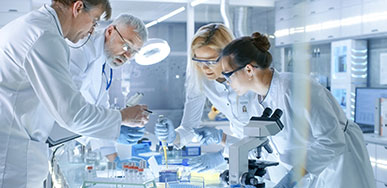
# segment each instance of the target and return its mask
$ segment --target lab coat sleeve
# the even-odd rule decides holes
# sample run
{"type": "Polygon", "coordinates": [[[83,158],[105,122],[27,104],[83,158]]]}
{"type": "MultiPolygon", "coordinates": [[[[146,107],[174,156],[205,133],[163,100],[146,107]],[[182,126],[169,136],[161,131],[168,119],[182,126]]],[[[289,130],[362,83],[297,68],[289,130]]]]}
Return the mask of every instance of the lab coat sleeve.
{"type": "Polygon", "coordinates": [[[89,61],[87,57],[86,58],[86,54],[82,48],[78,49],[74,49],[70,50],[71,57],[70,58],[70,63],[69,67],[72,78],[78,90],[81,90],[82,85],[86,79],[86,74],[85,72],[87,68],[87,65],[89,61]]]}
{"type": "MultiPolygon", "coordinates": [[[[321,87],[316,86],[312,87],[310,110],[305,110],[305,117],[310,126],[310,131],[314,141],[311,143],[307,144],[305,169],[310,173],[317,175],[323,171],[327,166],[339,156],[344,153],[346,146],[343,128],[345,122],[340,121],[337,109],[342,110],[334,106],[338,105],[333,97],[329,97],[330,93],[321,87]]],[[[292,154],[302,153],[301,151],[292,154]]]]}
{"type": "Polygon", "coordinates": [[[23,66],[31,85],[37,96],[49,112],[60,125],[76,133],[83,135],[106,139],[115,139],[119,136],[119,132],[121,123],[121,113],[117,110],[111,110],[101,107],[97,107],[86,102],[72,81],[68,66],[69,58],[65,42],[55,38],[58,36],[51,36],[51,34],[43,34],[35,43],[26,56],[23,66]]]}
{"type": "Polygon", "coordinates": [[[193,129],[199,127],[201,122],[201,117],[202,119],[204,104],[205,106],[206,96],[203,94],[199,94],[193,95],[189,93],[191,92],[187,92],[182,121],[181,120],[181,124],[176,130],[180,137],[180,146],[183,146],[191,142],[195,135],[193,129]]]}

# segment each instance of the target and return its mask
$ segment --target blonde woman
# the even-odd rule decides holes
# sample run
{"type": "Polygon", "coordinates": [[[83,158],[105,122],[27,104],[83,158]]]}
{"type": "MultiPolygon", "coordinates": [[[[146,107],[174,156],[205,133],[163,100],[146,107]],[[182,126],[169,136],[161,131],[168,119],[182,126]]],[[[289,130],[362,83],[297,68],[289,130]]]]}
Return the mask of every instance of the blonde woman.
{"type": "MultiPolygon", "coordinates": [[[[256,99],[256,95],[252,92],[246,94],[238,97],[226,83],[224,78],[221,73],[222,67],[218,60],[219,55],[222,49],[234,38],[231,32],[223,24],[213,23],[201,27],[196,33],[192,40],[191,49],[191,63],[187,65],[186,99],[183,118],[179,127],[175,131],[173,124],[167,119],[156,125],[155,133],[160,140],[165,140],[169,143],[173,143],[176,145],[183,146],[190,142],[195,135],[200,135],[202,144],[222,144],[227,146],[238,138],[242,138],[241,127],[247,123],[252,115],[258,114],[249,101],[256,99]],[[225,135],[222,131],[211,127],[203,127],[199,128],[206,99],[207,99],[221,112],[225,115],[230,122],[230,127],[235,137],[225,135]]],[[[189,162],[199,171],[203,171],[211,169],[223,163],[224,159],[221,151],[214,153],[207,153],[189,162]]]]}

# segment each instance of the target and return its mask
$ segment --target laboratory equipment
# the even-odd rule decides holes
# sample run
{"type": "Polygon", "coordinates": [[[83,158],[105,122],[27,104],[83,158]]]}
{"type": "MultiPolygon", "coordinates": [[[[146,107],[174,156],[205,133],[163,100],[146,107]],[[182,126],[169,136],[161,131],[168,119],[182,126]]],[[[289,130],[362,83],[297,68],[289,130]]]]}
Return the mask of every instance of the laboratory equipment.
{"type": "Polygon", "coordinates": [[[139,104],[140,101],[144,95],[143,93],[137,92],[136,91],[135,95],[132,96],[127,100],[126,105],[128,107],[134,106],[138,104],[139,104]]]}
{"type": "Polygon", "coordinates": [[[188,145],[184,146],[181,150],[182,152],[182,156],[185,157],[192,157],[201,155],[201,149],[200,145],[194,146],[195,145],[190,146],[192,145],[188,145]]]}
{"type": "Polygon", "coordinates": [[[180,173],[180,178],[179,178],[181,182],[190,182],[191,177],[191,173],[189,168],[188,159],[187,160],[183,160],[182,164],[183,168],[182,166],[180,173]]]}
{"type": "Polygon", "coordinates": [[[136,53],[135,59],[136,63],[140,64],[141,65],[151,65],[159,62],[163,60],[169,55],[170,51],[170,47],[166,41],[161,39],[156,38],[152,38],[145,42],[144,46],[141,49],[137,55],[136,53]]]}
{"type": "Polygon", "coordinates": [[[368,60],[367,51],[368,53],[367,44],[367,40],[344,40],[340,41],[336,41],[331,43],[331,89],[332,94],[340,105],[346,114],[347,118],[353,120],[354,118],[355,88],[358,87],[365,87],[367,84],[367,75],[368,60]]]}
{"type": "Polygon", "coordinates": [[[88,165],[85,167],[86,171],[86,179],[92,179],[96,177],[96,173],[94,167],[95,166],[89,165],[88,165]]]}
{"type": "MultiPolygon", "coordinates": [[[[168,164],[167,151],[167,144],[166,140],[162,140],[161,143],[162,141],[162,147],[164,152],[164,156],[166,167],[167,168],[168,168],[168,164]]],[[[158,122],[160,124],[164,123],[162,122],[164,118],[164,115],[159,115],[158,122]]]]}
{"type": "Polygon", "coordinates": [[[203,178],[201,177],[191,177],[190,181],[183,181],[179,180],[174,182],[169,182],[165,183],[167,184],[169,188],[202,188],[206,187],[206,185],[203,178]]]}
{"type": "Polygon", "coordinates": [[[159,172],[159,182],[171,182],[178,181],[178,169],[165,169],[159,172]]]}
{"type": "Polygon", "coordinates": [[[272,111],[270,108],[266,108],[263,113],[262,117],[252,117],[250,121],[243,129],[243,133],[246,137],[240,141],[236,143],[231,145],[229,151],[229,170],[222,173],[223,180],[231,185],[251,185],[257,187],[264,187],[264,183],[262,179],[255,177],[260,175],[263,176],[265,171],[264,170],[265,167],[279,165],[275,162],[249,161],[248,158],[248,154],[252,149],[264,147],[268,150],[269,153],[273,151],[268,146],[268,142],[267,136],[272,136],[276,134],[282,130],[284,126],[280,120],[281,114],[282,116],[282,111],[278,109],[269,117],[272,111]]]}
{"type": "Polygon", "coordinates": [[[88,166],[86,168],[86,177],[83,183],[82,187],[117,187],[140,188],[156,188],[155,178],[151,172],[147,169],[146,160],[130,160],[122,165],[122,170],[117,170],[114,167],[114,162],[106,162],[107,168],[106,166],[107,171],[98,170],[96,171],[92,171],[93,169],[88,166]]]}
{"type": "Polygon", "coordinates": [[[114,162],[108,162],[107,165],[107,177],[110,178],[115,178],[116,163],[114,162]]]}
{"type": "Polygon", "coordinates": [[[375,105],[377,99],[382,98],[387,98],[387,88],[376,88],[358,87],[357,89],[356,87],[355,108],[355,116],[354,120],[360,127],[364,133],[370,133],[374,132],[375,118],[375,105]]]}

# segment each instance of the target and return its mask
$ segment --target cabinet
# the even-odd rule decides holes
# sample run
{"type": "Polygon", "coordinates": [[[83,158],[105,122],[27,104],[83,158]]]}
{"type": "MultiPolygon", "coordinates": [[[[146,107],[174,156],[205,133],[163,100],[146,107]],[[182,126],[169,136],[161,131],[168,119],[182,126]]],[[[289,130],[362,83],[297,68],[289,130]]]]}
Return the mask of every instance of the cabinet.
{"type": "Polygon", "coordinates": [[[387,188],[387,184],[380,182],[376,182],[376,188],[387,188]]]}
{"type": "Polygon", "coordinates": [[[352,37],[361,35],[362,31],[362,23],[361,21],[362,19],[361,15],[362,11],[362,7],[359,3],[358,5],[348,6],[342,6],[341,13],[341,32],[342,36],[352,37]]]}
{"type": "Polygon", "coordinates": [[[339,10],[340,8],[340,1],[334,0],[313,0],[308,2],[308,14],[317,14],[333,10],[339,10]]]}
{"type": "MultiPolygon", "coordinates": [[[[383,34],[387,34],[387,8],[387,0],[312,0],[300,1],[297,3],[289,3],[290,0],[280,0],[276,2],[276,32],[280,21],[287,20],[287,19],[292,20],[289,29],[297,27],[300,31],[304,27],[304,38],[302,39],[298,36],[292,36],[295,35],[300,35],[303,33],[297,32],[290,33],[290,44],[302,41],[308,42],[319,41],[330,41],[349,38],[367,36],[379,36],[383,34]],[[294,20],[303,21],[303,23],[299,22],[295,23],[294,20]]],[[[283,45],[285,42],[277,42],[276,45],[283,45]]]]}
{"type": "Polygon", "coordinates": [[[374,170],[375,179],[377,188],[387,188],[387,137],[381,137],[377,135],[373,134],[365,134],[364,136],[371,162],[372,166],[374,170]]]}
{"type": "Polygon", "coordinates": [[[336,9],[331,9],[333,10],[326,11],[318,15],[322,23],[321,26],[321,39],[324,40],[329,40],[338,38],[341,36],[340,31],[340,11],[336,9]]]}
{"type": "Polygon", "coordinates": [[[3,0],[5,1],[0,1],[0,12],[29,12],[31,9],[31,0],[17,0],[9,1],[3,0]]]}
{"type": "Polygon", "coordinates": [[[7,24],[11,21],[27,13],[17,12],[0,12],[0,28],[7,24]]]}
{"type": "Polygon", "coordinates": [[[385,183],[387,184],[387,146],[381,145],[376,145],[376,180],[380,182],[385,183]]]}
{"type": "Polygon", "coordinates": [[[283,31],[285,32],[284,36],[278,37],[277,37],[275,41],[276,43],[276,45],[286,45],[290,44],[289,31],[289,29],[288,31],[290,25],[289,24],[289,20],[285,20],[283,21],[279,21],[281,22],[277,23],[276,28],[277,26],[278,31],[283,31]]]}
{"type": "Polygon", "coordinates": [[[369,143],[365,146],[367,147],[367,151],[368,151],[371,163],[373,170],[373,172],[376,180],[376,144],[369,143]]]}
{"type": "Polygon", "coordinates": [[[387,6],[387,1],[383,0],[374,0],[372,1],[367,1],[363,2],[363,13],[362,17],[363,19],[363,34],[365,35],[369,34],[373,34],[387,31],[387,26],[384,22],[386,21],[386,16],[385,9],[387,6]]]}
{"type": "Polygon", "coordinates": [[[31,11],[32,7],[31,0],[19,0],[7,1],[3,0],[5,1],[0,1],[0,28],[8,23],[13,20],[25,14],[30,11],[31,11]]]}

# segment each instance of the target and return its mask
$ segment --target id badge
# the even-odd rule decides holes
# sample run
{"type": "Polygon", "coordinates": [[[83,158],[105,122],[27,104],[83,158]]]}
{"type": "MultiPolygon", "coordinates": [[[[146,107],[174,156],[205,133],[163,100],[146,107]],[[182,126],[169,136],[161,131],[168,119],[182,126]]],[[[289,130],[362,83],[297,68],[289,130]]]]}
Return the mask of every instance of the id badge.
{"type": "Polygon", "coordinates": [[[246,96],[240,96],[238,100],[238,106],[237,104],[238,112],[238,117],[241,121],[246,122],[248,122],[250,118],[249,105],[249,98],[246,96]]]}

